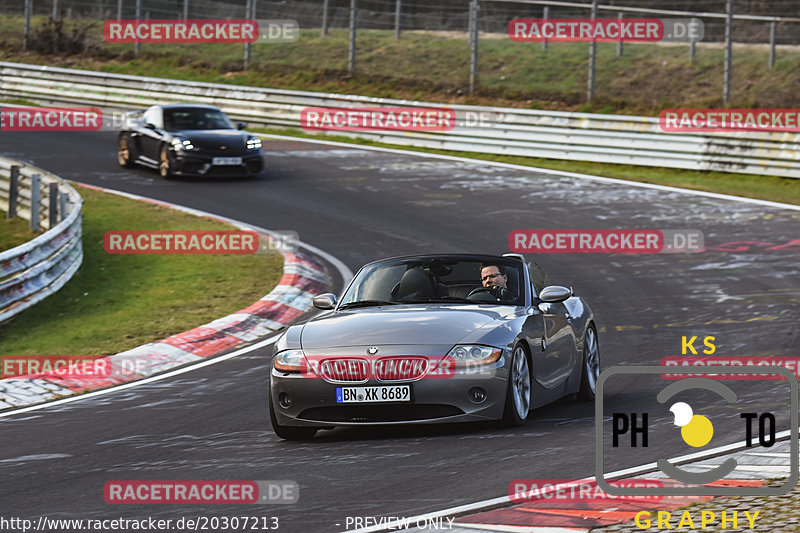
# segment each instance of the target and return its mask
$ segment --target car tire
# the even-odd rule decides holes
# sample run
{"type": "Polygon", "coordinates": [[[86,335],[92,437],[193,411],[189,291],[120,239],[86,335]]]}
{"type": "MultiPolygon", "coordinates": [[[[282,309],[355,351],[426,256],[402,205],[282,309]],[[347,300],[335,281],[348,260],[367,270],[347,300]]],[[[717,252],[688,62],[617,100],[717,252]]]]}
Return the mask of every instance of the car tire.
{"type": "Polygon", "coordinates": [[[313,438],[319,428],[311,427],[303,427],[281,426],[277,421],[273,405],[271,394],[268,403],[269,403],[269,411],[271,424],[276,435],[280,438],[286,440],[307,440],[313,438]]]}
{"type": "Polygon", "coordinates": [[[577,395],[577,400],[586,402],[590,401],[594,401],[596,393],[596,384],[600,371],[600,364],[599,347],[597,335],[594,325],[590,324],[587,329],[585,334],[584,343],[580,389],[577,395]]]}
{"type": "Polygon", "coordinates": [[[158,166],[159,173],[162,178],[167,179],[171,178],[173,174],[172,171],[172,162],[170,156],[169,148],[165,143],[161,148],[159,155],[159,168],[158,166]]]}
{"type": "Polygon", "coordinates": [[[526,346],[522,343],[517,343],[512,350],[507,387],[503,419],[503,424],[510,427],[523,425],[527,420],[530,412],[532,400],[532,381],[530,367],[530,358],[526,346]]]}
{"type": "Polygon", "coordinates": [[[119,165],[125,168],[130,168],[134,166],[135,156],[131,145],[130,138],[124,133],[119,135],[118,142],[118,151],[117,156],[119,165]]]}

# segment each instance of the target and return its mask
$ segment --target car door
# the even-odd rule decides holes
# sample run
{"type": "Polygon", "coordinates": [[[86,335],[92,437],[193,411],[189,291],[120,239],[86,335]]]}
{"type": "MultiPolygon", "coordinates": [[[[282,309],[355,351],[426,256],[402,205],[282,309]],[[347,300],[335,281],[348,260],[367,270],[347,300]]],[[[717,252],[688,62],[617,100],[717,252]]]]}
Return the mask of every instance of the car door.
{"type": "Polygon", "coordinates": [[[146,111],[142,117],[142,126],[139,130],[139,145],[142,155],[153,161],[158,161],[161,142],[164,137],[164,131],[163,112],[160,107],[151,107],[146,111]]]}
{"type": "MultiPolygon", "coordinates": [[[[534,297],[531,313],[538,323],[539,329],[536,333],[540,342],[531,344],[541,346],[537,354],[534,349],[533,358],[533,375],[536,380],[545,387],[551,388],[559,384],[568,377],[574,365],[577,354],[574,331],[571,325],[572,319],[564,303],[537,302],[534,297]]],[[[549,285],[549,280],[543,269],[536,263],[531,262],[528,266],[532,296],[535,297],[545,286],[549,285]]]]}

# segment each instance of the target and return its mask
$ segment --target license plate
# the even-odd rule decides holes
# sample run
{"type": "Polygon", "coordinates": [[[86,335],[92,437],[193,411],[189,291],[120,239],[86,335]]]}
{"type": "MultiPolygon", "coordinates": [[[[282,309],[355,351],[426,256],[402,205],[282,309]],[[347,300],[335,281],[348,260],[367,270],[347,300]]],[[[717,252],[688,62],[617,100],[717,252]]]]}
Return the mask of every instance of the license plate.
{"type": "Polygon", "coordinates": [[[336,403],[361,403],[384,402],[407,402],[411,401],[411,389],[410,385],[399,385],[395,386],[355,387],[336,387],[336,403]]]}
{"type": "Polygon", "coordinates": [[[217,166],[232,165],[242,165],[242,157],[213,157],[212,164],[217,166]]]}

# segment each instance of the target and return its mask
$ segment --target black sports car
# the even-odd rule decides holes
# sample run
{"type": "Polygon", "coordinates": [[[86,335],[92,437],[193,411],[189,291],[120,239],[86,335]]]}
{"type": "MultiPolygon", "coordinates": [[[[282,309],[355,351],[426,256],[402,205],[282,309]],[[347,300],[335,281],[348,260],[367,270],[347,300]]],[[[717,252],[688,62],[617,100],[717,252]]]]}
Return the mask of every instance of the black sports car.
{"type": "Polygon", "coordinates": [[[121,166],[128,167],[139,164],[158,169],[161,176],[165,178],[172,176],[251,176],[260,173],[263,168],[261,141],[256,135],[242,130],[246,125],[240,122],[236,128],[224,113],[214,106],[194,104],[154,105],[146,110],[133,111],[126,113],[124,126],[118,137],[118,161],[121,166]]]}

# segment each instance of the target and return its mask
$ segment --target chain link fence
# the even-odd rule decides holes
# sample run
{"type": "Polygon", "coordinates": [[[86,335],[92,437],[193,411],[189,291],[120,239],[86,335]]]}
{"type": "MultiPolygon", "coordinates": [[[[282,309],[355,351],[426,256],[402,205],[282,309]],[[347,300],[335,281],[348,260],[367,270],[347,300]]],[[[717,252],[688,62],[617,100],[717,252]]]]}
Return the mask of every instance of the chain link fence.
{"type": "MultiPolygon", "coordinates": [[[[431,38],[455,40],[464,42],[462,64],[451,66],[468,73],[464,84],[470,94],[484,87],[481,76],[486,66],[480,62],[486,43],[509,38],[509,23],[515,18],[590,18],[594,7],[599,18],[675,18],[696,19],[702,22],[703,32],[702,43],[686,42],[688,62],[694,62],[698,47],[708,49],[724,45],[728,34],[737,52],[747,45],[763,54],[765,64],[772,69],[784,48],[800,45],[800,0],[711,0],[699,3],[693,0],[606,0],[601,3],[588,0],[435,0],[431,2],[419,0],[83,0],[0,0],[0,13],[29,19],[43,18],[101,22],[113,19],[156,19],[242,19],[255,12],[255,19],[295,19],[302,30],[313,30],[323,37],[333,30],[349,30],[347,50],[342,52],[342,65],[350,74],[383,75],[380,69],[371,70],[359,59],[373,51],[361,40],[372,32],[393,32],[393,40],[402,40],[404,32],[431,32],[431,38]],[[728,8],[733,12],[729,33],[726,29],[728,8]]],[[[591,43],[585,44],[587,57],[592,57],[586,76],[590,83],[585,99],[591,102],[594,92],[594,52],[590,56],[591,43]]],[[[727,73],[721,92],[725,106],[729,102],[730,77],[727,73]]],[[[26,32],[23,45],[27,45],[31,22],[26,22],[15,32],[26,32]]],[[[616,48],[617,57],[626,54],[631,45],[619,43],[616,48]]],[[[242,65],[251,67],[249,46],[244,45],[245,50],[242,65]]],[[[0,40],[10,43],[13,37],[6,29],[0,36],[0,40]]],[[[730,73],[733,58],[725,57],[726,72],[730,73]]],[[[315,56],[314,49],[308,48],[308,56],[315,56]]],[[[137,44],[135,50],[137,56],[142,46],[137,44]]],[[[719,84],[719,78],[705,82],[719,84]]],[[[331,65],[318,64],[320,69],[331,65]]],[[[561,43],[549,43],[553,48],[561,43]]]]}

